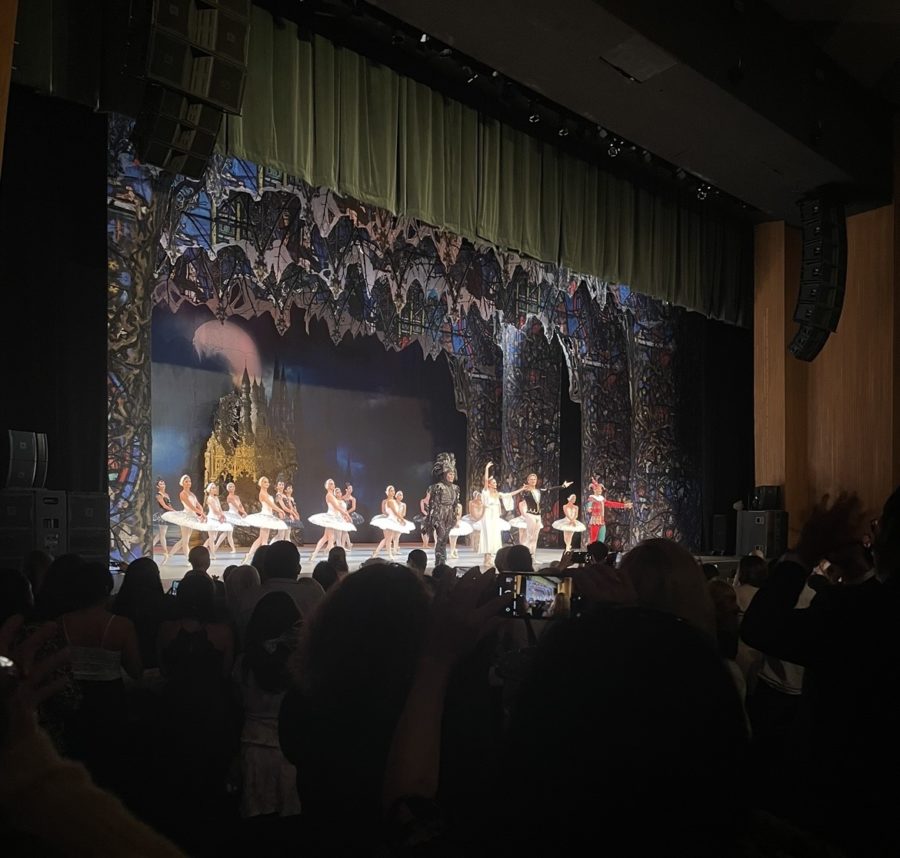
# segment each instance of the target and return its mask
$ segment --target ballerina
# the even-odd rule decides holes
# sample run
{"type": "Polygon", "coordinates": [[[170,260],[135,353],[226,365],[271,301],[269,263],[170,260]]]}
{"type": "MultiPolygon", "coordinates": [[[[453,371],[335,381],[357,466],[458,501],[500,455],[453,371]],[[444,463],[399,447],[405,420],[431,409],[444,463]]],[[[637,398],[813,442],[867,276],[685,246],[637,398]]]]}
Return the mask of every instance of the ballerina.
{"type": "MultiPolygon", "coordinates": [[[[341,547],[346,551],[349,550],[350,545],[349,540],[349,531],[339,531],[339,535],[336,535],[336,544],[341,547]]],[[[342,489],[336,486],[334,490],[334,495],[340,506],[343,511],[349,514],[348,503],[344,498],[342,489]]],[[[350,519],[352,523],[352,515],[350,519]]]]}
{"type": "Polygon", "coordinates": [[[460,536],[468,536],[472,534],[474,530],[472,525],[463,519],[466,517],[459,517],[454,527],[450,529],[448,533],[450,550],[449,559],[458,559],[457,541],[460,536]]]}
{"type": "Polygon", "coordinates": [[[298,531],[295,541],[298,545],[303,545],[303,522],[300,516],[299,510],[293,496],[293,488],[292,484],[287,484],[284,490],[283,501],[284,505],[288,511],[288,523],[293,537],[294,530],[298,531]]]}
{"type": "Polygon", "coordinates": [[[215,560],[216,550],[226,536],[231,533],[233,529],[232,525],[228,522],[218,497],[218,487],[215,482],[210,482],[206,487],[207,520],[211,523],[218,523],[224,527],[218,528],[220,534],[216,537],[216,531],[210,530],[209,535],[204,545],[209,550],[211,559],[215,560]]]}
{"type": "Polygon", "coordinates": [[[489,462],[485,465],[483,488],[481,495],[483,510],[481,521],[481,549],[484,555],[484,571],[492,566],[494,556],[502,545],[502,531],[509,529],[510,523],[503,520],[501,516],[501,507],[508,508],[512,505],[514,496],[524,491],[524,487],[512,492],[502,493],[498,491],[496,478],[489,474],[494,462],[489,462]]]}
{"type": "Polygon", "coordinates": [[[414,529],[414,524],[401,517],[399,513],[399,507],[396,500],[396,492],[394,486],[388,485],[385,491],[386,496],[381,505],[382,513],[374,518],[369,523],[383,531],[383,537],[371,555],[372,559],[378,556],[382,548],[387,547],[390,559],[393,559],[394,536],[395,532],[407,533],[414,529]]]}
{"type": "Polygon", "coordinates": [[[182,511],[164,512],[161,517],[165,521],[178,525],[180,529],[181,536],[175,546],[171,549],[170,554],[177,554],[180,548],[183,552],[187,561],[190,548],[191,533],[193,530],[207,532],[211,529],[216,530],[226,529],[218,522],[210,523],[196,497],[191,491],[192,481],[190,476],[186,474],[180,478],[179,483],[181,490],[179,497],[183,507],[182,511]]]}
{"type": "Polygon", "coordinates": [[[472,492],[472,497],[469,501],[467,514],[462,517],[461,521],[466,523],[471,527],[470,540],[470,547],[473,552],[477,554],[479,550],[481,530],[481,521],[484,510],[480,492],[476,490],[472,492]]]}
{"type": "Polygon", "coordinates": [[[153,514],[153,521],[157,526],[157,531],[154,536],[153,540],[152,547],[156,545],[157,541],[160,543],[164,554],[163,565],[169,560],[169,554],[167,540],[167,531],[168,525],[162,518],[163,513],[168,512],[176,512],[171,503],[170,497],[166,491],[166,482],[159,476],[156,481],[156,492],[155,499],[162,512],[158,510],[153,514]]]}
{"type": "MultiPolygon", "coordinates": [[[[407,513],[407,506],[403,499],[403,494],[402,490],[397,490],[395,494],[395,500],[397,504],[399,517],[401,521],[406,523],[407,527],[412,526],[404,532],[412,532],[415,527],[414,522],[408,521],[406,517],[407,513]]],[[[392,558],[399,553],[399,542],[402,531],[394,531],[392,545],[390,549],[392,558]]]]}
{"type": "Polygon", "coordinates": [[[328,479],[324,485],[326,492],[325,498],[326,512],[313,515],[308,518],[311,523],[325,528],[324,534],[317,543],[310,559],[310,563],[314,562],[320,551],[324,547],[327,554],[335,544],[335,531],[355,531],[356,527],[350,519],[349,515],[340,504],[334,493],[335,485],[333,479],[328,479]]]}
{"type": "Polygon", "coordinates": [[[247,514],[239,497],[236,493],[236,487],[234,482],[228,482],[226,485],[226,504],[227,508],[224,513],[226,521],[232,525],[232,530],[226,531],[220,536],[216,544],[217,550],[223,541],[227,540],[230,547],[230,553],[237,553],[233,535],[233,528],[239,526],[245,526],[245,519],[247,514]]]}
{"type": "Polygon", "coordinates": [[[272,540],[284,539],[284,533],[289,531],[289,526],[283,521],[284,513],[276,504],[268,489],[270,482],[267,476],[263,476],[258,479],[259,493],[258,498],[261,506],[261,510],[246,517],[245,524],[259,528],[259,535],[247,552],[242,565],[249,565],[254,553],[260,546],[268,544],[270,534],[273,530],[277,534],[272,540]]]}
{"type": "Polygon", "coordinates": [[[420,514],[414,517],[414,523],[420,528],[422,545],[423,550],[428,550],[430,539],[430,531],[428,521],[428,506],[430,502],[430,492],[426,492],[425,496],[419,501],[420,514]]]}
{"type": "MultiPolygon", "coordinates": [[[[357,526],[364,523],[364,518],[357,510],[357,500],[353,494],[353,484],[346,482],[343,491],[343,499],[347,504],[347,511],[351,518],[352,523],[357,526]]],[[[349,531],[345,543],[345,550],[351,549],[353,545],[349,538],[349,531]]]]}
{"type": "Polygon", "coordinates": [[[564,540],[565,552],[571,551],[573,534],[584,532],[587,528],[579,519],[579,508],[576,504],[577,497],[574,493],[567,497],[567,502],[563,507],[564,517],[553,522],[551,526],[555,529],[562,531],[564,540]]]}

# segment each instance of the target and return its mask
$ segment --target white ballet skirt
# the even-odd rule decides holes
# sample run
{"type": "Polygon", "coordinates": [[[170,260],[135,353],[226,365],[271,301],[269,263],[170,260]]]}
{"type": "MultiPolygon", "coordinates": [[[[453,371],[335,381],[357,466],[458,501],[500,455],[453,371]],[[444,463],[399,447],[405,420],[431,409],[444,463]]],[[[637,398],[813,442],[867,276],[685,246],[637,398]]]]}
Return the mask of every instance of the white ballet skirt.
{"type": "Polygon", "coordinates": [[[509,520],[508,524],[511,528],[514,527],[520,529],[527,529],[528,525],[523,515],[521,515],[509,520]]]}
{"type": "Polygon", "coordinates": [[[313,524],[328,529],[343,531],[356,531],[356,526],[351,522],[347,521],[337,514],[329,512],[325,512],[309,516],[307,520],[313,524]]]}
{"type": "Polygon", "coordinates": [[[247,526],[246,521],[246,517],[242,517],[238,512],[230,508],[224,512],[226,520],[234,526],[247,526]]]}
{"type": "Polygon", "coordinates": [[[468,514],[462,516],[461,521],[465,522],[474,530],[480,530],[480,526],[481,518],[476,518],[468,514]]]}
{"type": "Polygon", "coordinates": [[[241,520],[241,525],[262,529],[284,531],[289,531],[290,527],[286,522],[276,516],[269,513],[259,512],[247,516],[241,520]]]}
{"type": "Polygon", "coordinates": [[[184,527],[199,531],[210,532],[232,531],[233,527],[229,522],[221,522],[207,518],[207,521],[201,521],[199,517],[193,512],[185,510],[183,511],[169,511],[164,513],[161,517],[163,521],[180,527],[184,527]]]}
{"type": "MultiPolygon", "coordinates": [[[[511,530],[510,522],[501,518],[494,522],[501,532],[507,532],[511,530]]],[[[482,519],[470,520],[468,522],[474,531],[482,531],[483,517],[482,519]]],[[[466,521],[466,517],[463,517],[462,521],[466,521]]]]}
{"type": "Polygon", "coordinates": [[[416,524],[412,521],[406,520],[405,524],[401,524],[398,519],[386,514],[380,514],[371,519],[370,524],[384,531],[389,531],[407,534],[415,530],[416,524]]]}
{"type": "Polygon", "coordinates": [[[586,531],[586,527],[581,521],[564,517],[553,522],[551,526],[555,529],[573,533],[578,533],[586,531]]]}
{"type": "Polygon", "coordinates": [[[471,524],[463,519],[461,519],[457,524],[457,525],[450,530],[448,535],[457,537],[462,536],[468,536],[473,532],[473,528],[471,524]]]}

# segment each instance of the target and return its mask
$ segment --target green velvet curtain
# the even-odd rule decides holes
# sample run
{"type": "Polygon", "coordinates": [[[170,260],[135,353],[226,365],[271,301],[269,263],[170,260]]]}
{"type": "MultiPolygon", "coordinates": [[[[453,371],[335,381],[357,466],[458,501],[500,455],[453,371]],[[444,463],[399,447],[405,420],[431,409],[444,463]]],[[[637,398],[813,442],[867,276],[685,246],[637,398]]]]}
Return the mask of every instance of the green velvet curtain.
{"type": "Polygon", "coordinates": [[[477,112],[387,68],[315,35],[301,39],[294,24],[277,24],[267,12],[254,7],[243,116],[226,118],[221,145],[227,154],[265,164],[394,212],[407,214],[475,241],[480,240],[614,282],[625,283],[635,290],[736,324],[749,324],[752,235],[748,225],[636,185],[477,112]]]}

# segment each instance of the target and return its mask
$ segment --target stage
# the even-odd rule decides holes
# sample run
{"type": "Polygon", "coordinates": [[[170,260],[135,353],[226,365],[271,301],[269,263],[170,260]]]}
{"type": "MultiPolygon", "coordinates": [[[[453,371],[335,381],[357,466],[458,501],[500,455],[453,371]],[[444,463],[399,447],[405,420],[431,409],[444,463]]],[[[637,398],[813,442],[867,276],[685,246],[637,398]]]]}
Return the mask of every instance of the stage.
{"type": "MultiPolygon", "coordinates": [[[[162,552],[157,546],[153,556],[159,566],[161,578],[166,589],[172,580],[180,579],[190,567],[183,555],[173,556],[164,565],[162,552]]],[[[211,575],[222,577],[226,568],[232,565],[241,565],[247,551],[233,553],[219,551],[209,570],[211,575]]],[[[719,568],[719,577],[728,580],[734,578],[739,557],[699,556],[700,562],[716,564],[719,568]]],[[[347,556],[350,573],[357,571],[362,563],[370,557],[375,543],[354,544],[347,556]]],[[[468,546],[458,545],[458,559],[448,559],[448,565],[467,569],[474,565],[480,565],[484,555],[474,553],[468,546]]],[[[547,567],[562,556],[563,549],[539,548],[537,554],[536,571],[547,567]]],[[[300,547],[301,576],[311,576],[315,563],[309,562],[314,545],[300,547]]],[[[404,543],[400,545],[401,550],[395,560],[404,563],[410,550],[422,547],[416,543],[404,543]]],[[[427,574],[431,573],[434,563],[433,545],[426,552],[428,559],[427,574]]],[[[315,562],[327,559],[327,554],[321,553],[315,562]]],[[[381,559],[388,560],[387,555],[382,551],[381,559]]]]}

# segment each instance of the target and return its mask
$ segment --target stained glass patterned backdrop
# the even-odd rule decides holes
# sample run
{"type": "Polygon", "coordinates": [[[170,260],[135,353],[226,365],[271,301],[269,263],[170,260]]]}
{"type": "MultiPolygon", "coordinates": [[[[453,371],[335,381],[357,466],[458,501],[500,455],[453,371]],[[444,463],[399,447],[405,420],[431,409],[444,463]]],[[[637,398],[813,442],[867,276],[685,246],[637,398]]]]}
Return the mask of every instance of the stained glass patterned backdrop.
{"type": "MultiPolygon", "coordinates": [[[[504,358],[502,421],[503,456],[500,485],[501,489],[519,488],[529,473],[535,472],[543,486],[557,485],[559,481],[560,437],[560,402],[561,358],[559,346],[555,336],[548,339],[540,322],[532,320],[521,330],[511,325],[503,325],[502,348],[504,358]]],[[[544,525],[538,540],[538,546],[557,546],[560,542],[560,534],[549,526],[553,520],[560,517],[557,492],[553,492],[543,500],[544,525]]]]}
{"type": "Polygon", "coordinates": [[[110,121],[109,224],[110,499],[115,543],[122,557],[149,550],[151,522],[149,317],[152,304],[162,304],[174,312],[184,305],[205,306],[218,318],[269,316],[283,334],[297,318],[323,320],[336,344],[347,334],[375,336],[389,349],[403,349],[418,341],[427,359],[447,354],[458,405],[468,417],[467,489],[480,488],[484,460],[503,458],[503,478],[516,482],[533,469],[549,484],[558,482],[560,357],[564,351],[582,410],[583,482],[597,468],[611,498],[635,500],[634,514],[618,513],[611,536],[623,539],[628,525],[631,539],[670,532],[696,548],[699,544],[699,476],[691,438],[676,430],[691,379],[671,365],[677,355],[683,365],[691,349],[679,340],[678,311],[627,290],[511,251],[476,243],[411,218],[366,205],[269,168],[236,159],[213,158],[203,181],[164,177],[135,161],[128,147],[127,123],[114,117],[110,121]]]}

